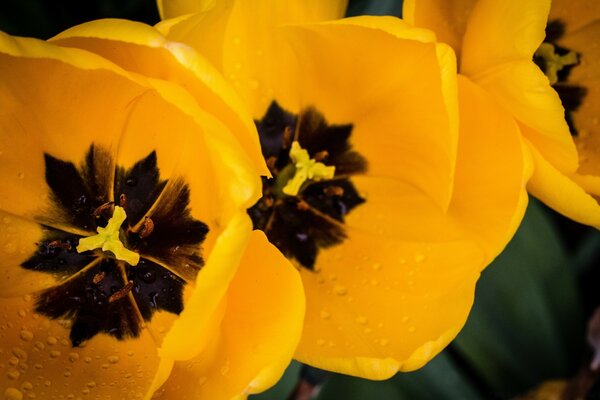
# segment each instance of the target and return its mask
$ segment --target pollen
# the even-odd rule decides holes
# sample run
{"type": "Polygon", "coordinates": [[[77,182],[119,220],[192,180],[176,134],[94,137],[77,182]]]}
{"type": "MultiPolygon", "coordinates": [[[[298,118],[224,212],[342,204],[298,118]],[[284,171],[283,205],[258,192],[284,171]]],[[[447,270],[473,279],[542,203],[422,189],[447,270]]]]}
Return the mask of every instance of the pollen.
{"type": "Polygon", "coordinates": [[[311,159],[307,150],[301,148],[300,144],[296,141],[293,141],[289,154],[296,168],[294,176],[289,180],[283,189],[283,192],[288,195],[293,196],[297,195],[302,185],[308,180],[317,181],[331,179],[334,177],[335,171],[335,166],[328,166],[314,159],[311,159]]]}
{"type": "Polygon", "coordinates": [[[96,235],[80,239],[77,249],[78,253],[98,249],[102,249],[102,251],[109,251],[113,253],[116,259],[124,261],[133,266],[137,265],[140,258],[139,254],[126,248],[120,240],[119,236],[120,232],[120,227],[127,217],[125,210],[119,206],[115,205],[113,215],[109,220],[106,227],[97,227],[98,234],[96,235]]]}

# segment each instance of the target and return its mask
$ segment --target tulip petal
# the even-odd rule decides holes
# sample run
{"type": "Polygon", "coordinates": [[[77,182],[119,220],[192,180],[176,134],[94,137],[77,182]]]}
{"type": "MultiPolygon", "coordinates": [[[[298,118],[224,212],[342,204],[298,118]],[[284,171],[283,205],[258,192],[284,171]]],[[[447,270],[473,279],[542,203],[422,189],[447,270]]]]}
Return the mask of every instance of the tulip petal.
{"type": "MultiPolygon", "coordinates": [[[[596,1],[580,1],[574,2],[567,0],[552,0],[552,4],[550,9],[549,22],[558,21],[564,24],[565,34],[568,35],[596,21],[600,18],[600,3],[596,1]]],[[[592,42],[588,42],[588,44],[592,44],[592,42]]]]}
{"type": "Polygon", "coordinates": [[[515,61],[530,61],[534,53],[542,42],[545,36],[545,29],[550,8],[550,0],[532,0],[528,1],[510,0],[503,1],[489,0],[479,0],[470,14],[465,35],[463,41],[462,55],[460,69],[461,73],[471,76],[482,72],[494,66],[515,61]]]}
{"type": "Polygon", "coordinates": [[[67,30],[52,39],[52,42],[62,46],[79,48],[93,52],[110,60],[126,70],[138,73],[148,77],[164,80],[177,85],[186,90],[193,96],[198,106],[217,118],[230,130],[253,161],[260,176],[268,174],[261,155],[254,125],[252,119],[247,117],[246,106],[216,70],[201,56],[187,46],[166,40],[157,30],[144,24],[124,20],[106,19],[86,23],[67,30]]]}
{"type": "Polygon", "coordinates": [[[289,63],[293,62],[293,52],[274,28],[280,25],[296,23],[306,23],[334,19],[343,16],[347,1],[296,0],[283,2],[264,1],[241,1],[219,2],[207,12],[195,14],[174,24],[166,22],[169,26],[167,35],[169,39],[189,44],[210,60],[234,86],[249,106],[255,118],[260,118],[275,97],[287,106],[285,99],[293,99],[296,92],[294,83],[289,80],[289,63]]]}
{"type": "Polygon", "coordinates": [[[301,73],[293,82],[301,82],[300,104],[295,108],[311,106],[322,113],[330,124],[353,124],[350,140],[354,149],[367,159],[369,176],[399,178],[417,187],[432,197],[441,209],[445,209],[450,200],[457,138],[456,119],[451,117],[456,107],[455,93],[457,84],[450,71],[454,71],[455,60],[452,53],[431,43],[433,36],[420,29],[413,28],[399,20],[391,18],[357,17],[338,22],[289,27],[285,30],[296,52],[301,73]],[[380,63],[380,54],[386,54],[386,63],[380,63]],[[411,62],[406,62],[406,54],[410,54],[411,62]]]}
{"type": "Polygon", "coordinates": [[[138,338],[123,341],[107,335],[97,335],[81,347],[72,347],[69,337],[70,327],[61,320],[52,320],[34,311],[36,304],[32,296],[27,295],[23,297],[0,299],[0,306],[7,314],[3,322],[12,328],[0,330],[1,349],[0,356],[0,371],[3,375],[3,390],[11,387],[28,397],[45,398],[75,395],[89,395],[93,397],[112,398],[116,396],[131,399],[141,399],[149,388],[159,363],[154,340],[147,330],[143,330],[138,338]]]}
{"type": "Polygon", "coordinates": [[[404,20],[413,25],[429,29],[435,32],[438,40],[451,46],[460,58],[463,39],[467,24],[468,19],[472,10],[476,3],[476,0],[455,0],[451,1],[437,0],[405,0],[403,3],[403,11],[402,15],[404,20]]]}
{"type": "Polygon", "coordinates": [[[473,300],[474,287],[483,255],[474,244],[467,242],[449,242],[415,243],[392,240],[381,241],[378,237],[349,229],[348,240],[342,245],[323,250],[317,262],[316,273],[303,269],[301,273],[307,295],[307,312],[304,331],[296,356],[298,360],[320,368],[371,379],[387,379],[399,370],[413,370],[423,365],[449,343],[463,325],[473,300]]]}
{"type": "Polygon", "coordinates": [[[581,186],[580,186],[568,176],[559,171],[548,162],[543,157],[533,145],[530,148],[534,163],[534,172],[527,186],[529,192],[542,201],[550,207],[571,219],[584,224],[600,227],[600,206],[595,198],[586,193],[581,186]]]}
{"type": "Polygon", "coordinates": [[[475,82],[485,89],[503,106],[511,112],[522,125],[522,133],[543,154],[546,159],[562,171],[573,172],[577,169],[577,152],[564,117],[564,109],[556,92],[550,85],[547,78],[537,66],[530,61],[518,61],[501,65],[476,76],[469,77],[475,82]]]}
{"type": "Polygon", "coordinates": [[[266,239],[263,233],[255,231],[251,236],[248,247],[236,276],[231,283],[224,315],[213,355],[202,354],[188,361],[176,362],[170,377],[158,393],[169,398],[228,399],[261,391],[273,385],[280,377],[290,360],[300,336],[304,311],[304,299],[301,282],[298,274],[284,257],[266,239]]]}

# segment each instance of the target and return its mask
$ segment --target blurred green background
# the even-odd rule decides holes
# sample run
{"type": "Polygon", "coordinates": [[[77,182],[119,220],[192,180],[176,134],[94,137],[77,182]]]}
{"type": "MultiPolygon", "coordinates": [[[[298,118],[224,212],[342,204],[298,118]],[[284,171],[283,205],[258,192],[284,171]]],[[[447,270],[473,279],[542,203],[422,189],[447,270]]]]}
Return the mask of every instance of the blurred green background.
{"type": "MultiPolygon", "coordinates": [[[[592,354],[585,337],[586,323],[594,309],[600,304],[600,267],[600,233],[568,221],[532,200],[521,228],[503,254],[485,270],[477,287],[475,304],[465,328],[448,349],[419,371],[402,374],[383,382],[374,382],[327,373],[292,363],[281,382],[269,392],[253,397],[254,400],[279,400],[288,398],[300,380],[322,386],[316,398],[320,400],[348,399],[469,400],[514,398],[549,380],[566,380],[583,375],[592,354]]],[[[160,20],[153,0],[1,0],[0,5],[0,29],[11,34],[46,39],[76,24],[99,18],[125,18],[153,24],[160,20]]],[[[347,12],[349,16],[365,14],[376,15],[400,15],[401,0],[351,0],[347,12]]],[[[600,388],[579,398],[600,399],[600,388]]]]}

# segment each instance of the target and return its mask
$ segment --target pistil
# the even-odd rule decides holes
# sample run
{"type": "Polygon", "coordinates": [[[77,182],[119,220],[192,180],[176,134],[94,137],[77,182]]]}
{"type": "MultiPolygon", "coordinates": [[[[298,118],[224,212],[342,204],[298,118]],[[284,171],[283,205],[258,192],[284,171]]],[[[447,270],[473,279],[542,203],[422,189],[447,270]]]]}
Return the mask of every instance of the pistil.
{"type": "Polygon", "coordinates": [[[115,205],[113,215],[109,220],[106,227],[97,227],[98,234],[96,235],[80,239],[77,250],[80,253],[90,250],[101,249],[104,251],[109,251],[113,253],[116,259],[124,261],[133,266],[137,265],[140,258],[139,254],[128,249],[124,246],[119,237],[120,231],[120,227],[127,217],[125,210],[119,206],[115,205]]]}
{"type": "Polygon", "coordinates": [[[315,159],[311,159],[307,150],[301,148],[300,144],[295,140],[292,145],[289,153],[295,168],[294,176],[288,180],[286,184],[283,188],[283,193],[290,196],[294,196],[298,194],[302,186],[307,180],[318,181],[332,179],[335,173],[335,166],[327,166],[315,159]]]}

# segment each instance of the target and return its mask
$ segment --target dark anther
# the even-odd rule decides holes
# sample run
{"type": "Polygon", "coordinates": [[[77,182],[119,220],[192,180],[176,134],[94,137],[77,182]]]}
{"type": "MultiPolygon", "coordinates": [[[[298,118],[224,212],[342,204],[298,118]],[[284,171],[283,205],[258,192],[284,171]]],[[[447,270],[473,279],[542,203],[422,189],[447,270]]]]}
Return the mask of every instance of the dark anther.
{"type": "Polygon", "coordinates": [[[106,274],[103,270],[95,275],[94,276],[92,280],[92,281],[94,284],[98,284],[103,281],[106,276],[106,274]]]}
{"type": "Polygon", "coordinates": [[[51,248],[59,248],[63,250],[69,251],[72,247],[71,244],[67,243],[64,243],[58,240],[55,240],[48,243],[48,247],[51,248]]]}
{"type": "Polygon", "coordinates": [[[325,150],[324,150],[316,153],[313,158],[318,162],[322,162],[328,158],[329,156],[329,152],[325,150]]]}
{"type": "Polygon", "coordinates": [[[286,126],[284,130],[282,141],[282,145],[283,149],[291,147],[292,142],[293,140],[292,129],[288,126],[286,126]]]}
{"type": "Polygon", "coordinates": [[[323,189],[325,194],[328,196],[343,196],[344,192],[344,190],[342,187],[338,186],[328,186],[323,189]]]}
{"type": "Polygon", "coordinates": [[[276,167],[276,163],[277,159],[275,156],[272,156],[266,159],[266,164],[267,166],[270,171],[274,171],[276,167]]]}
{"type": "Polygon", "coordinates": [[[129,281],[123,288],[113,294],[109,297],[108,302],[111,303],[118,301],[127,296],[132,289],[134,285],[134,281],[129,281]]]}
{"type": "Polygon", "coordinates": [[[310,208],[309,204],[302,200],[301,200],[297,202],[297,209],[305,211],[310,209],[310,208]]]}
{"type": "Polygon", "coordinates": [[[266,197],[264,197],[263,202],[265,206],[269,208],[273,206],[274,203],[274,199],[272,197],[268,196],[266,197]]]}
{"type": "Polygon", "coordinates": [[[119,204],[122,208],[126,208],[127,202],[127,198],[125,194],[123,192],[119,197],[119,204]]]}
{"type": "Polygon", "coordinates": [[[110,209],[114,203],[115,202],[106,202],[95,209],[92,214],[93,214],[94,217],[98,217],[102,215],[101,214],[110,209]]]}
{"type": "Polygon", "coordinates": [[[153,231],[154,229],[154,222],[150,218],[146,216],[141,230],[139,233],[139,237],[142,238],[148,237],[153,231]]]}

